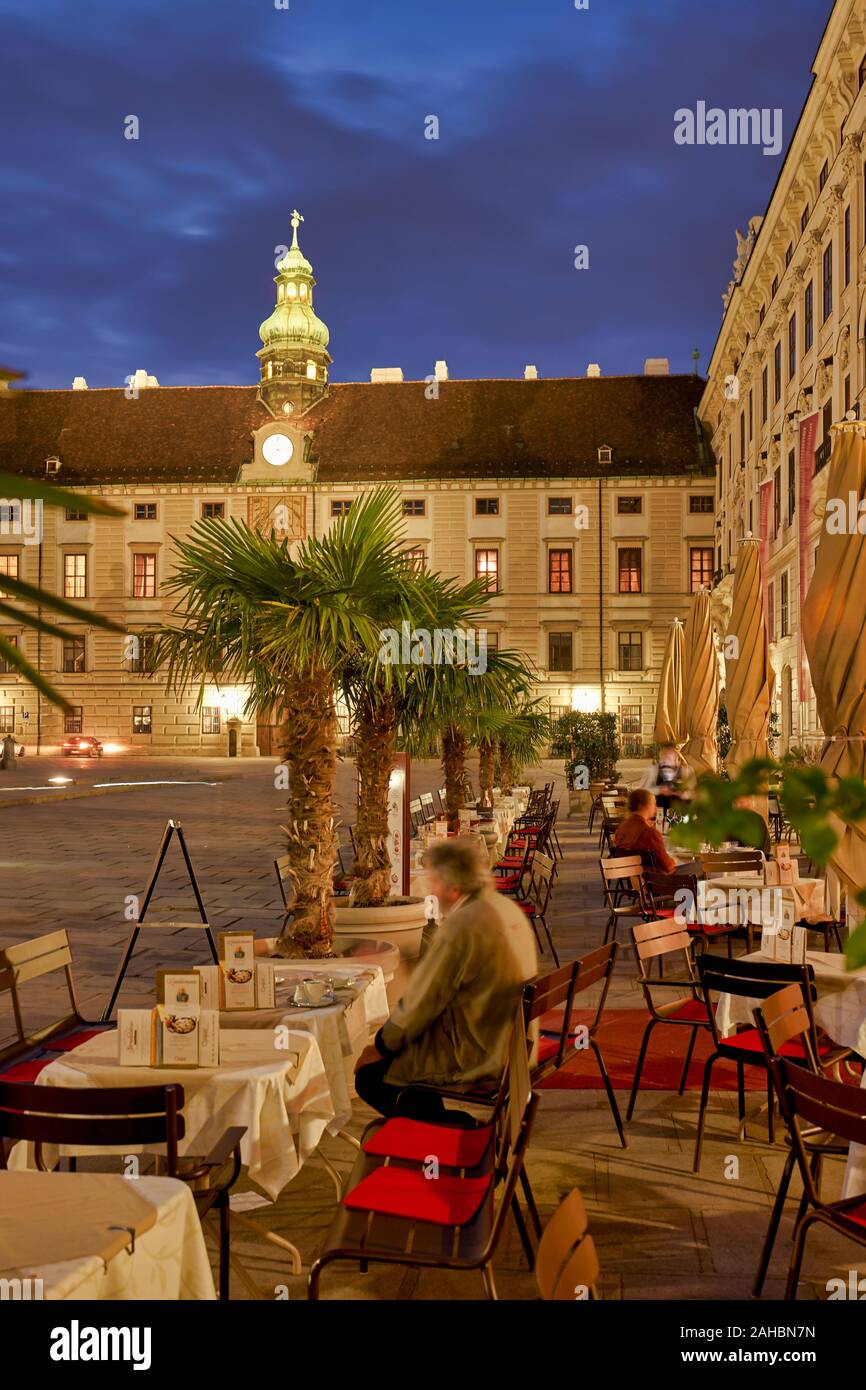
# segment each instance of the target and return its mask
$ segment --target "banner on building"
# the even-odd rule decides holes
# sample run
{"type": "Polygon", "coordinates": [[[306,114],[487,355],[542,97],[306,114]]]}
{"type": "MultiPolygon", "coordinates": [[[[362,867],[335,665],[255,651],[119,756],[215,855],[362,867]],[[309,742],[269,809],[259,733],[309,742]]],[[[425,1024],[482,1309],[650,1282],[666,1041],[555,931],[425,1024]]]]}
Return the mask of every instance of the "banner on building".
{"type": "MultiPolygon", "coordinates": [[[[812,483],[814,478],[817,431],[819,413],[815,412],[800,421],[799,432],[798,546],[799,554],[799,612],[803,609],[809,580],[808,565],[808,528],[811,510],[812,483]]],[[[806,703],[810,697],[811,686],[803,638],[802,623],[798,623],[798,697],[800,703],[806,703]]]]}

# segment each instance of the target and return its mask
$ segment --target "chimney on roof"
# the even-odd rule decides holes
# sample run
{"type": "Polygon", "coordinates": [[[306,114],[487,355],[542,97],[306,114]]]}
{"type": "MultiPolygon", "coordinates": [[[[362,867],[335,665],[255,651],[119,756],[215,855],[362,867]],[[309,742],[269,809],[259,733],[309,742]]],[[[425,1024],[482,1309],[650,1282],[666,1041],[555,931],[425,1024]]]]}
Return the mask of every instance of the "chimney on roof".
{"type": "Polygon", "coordinates": [[[586,374],[587,378],[599,378],[601,374],[600,364],[595,363],[588,364],[586,374]]]}
{"type": "Polygon", "coordinates": [[[88,390],[88,385],[86,379],[82,376],[77,376],[73,379],[72,386],[72,390],[78,391],[81,390],[88,390]]]}
{"type": "Polygon", "coordinates": [[[443,360],[436,360],[434,373],[436,382],[446,382],[448,379],[448,371],[447,362],[443,360]]]}
{"type": "Polygon", "coordinates": [[[667,358],[646,358],[644,366],[644,376],[667,376],[670,374],[669,361],[667,358]]]}
{"type": "Polygon", "coordinates": [[[375,368],[371,369],[370,379],[372,383],[403,382],[404,378],[402,367],[386,367],[384,368],[375,368]]]}
{"type": "Polygon", "coordinates": [[[538,378],[537,366],[527,364],[524,369],[524,380],[537,380],[538,378]]]}

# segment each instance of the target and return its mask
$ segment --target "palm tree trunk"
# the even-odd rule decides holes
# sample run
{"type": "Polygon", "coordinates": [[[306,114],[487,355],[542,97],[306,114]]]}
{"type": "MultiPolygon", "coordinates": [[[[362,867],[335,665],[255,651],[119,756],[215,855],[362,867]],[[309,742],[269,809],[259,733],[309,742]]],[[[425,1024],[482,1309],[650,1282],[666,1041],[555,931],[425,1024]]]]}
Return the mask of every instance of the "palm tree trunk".
{"type": "Polygon", "coordinates": [[[360,711],[356,726],[359,785],[357,820],[354,835],[356,853],[353,866],[354,878],[350,903],[355,906],[379,906],[390,896],[392,871],[388,847],[388,822],[389,788],[396,741],[396,713],[393,697],[377,690],[360,711]]]}
{"type": "Polygon", "coordinates": [[[500,781],[502,794],[508,796],[512,795],[514,775],[512,753],[504,743],[500,743],[500,781]]]}
{"type": "Polygon", "coordinates": [[[481,805],[486,808],[492,807],[493,801],[492,794],[495,772],[495,742],[493,738],[483,738],[479,744],[479,780],[481,805]]]}
{"type": "Polygon", "coordinates": [[[465,800],[465,762],[467,747],[467,741],[461,730],[455,725],[449,725],[442,733],[442,762],[446,791],[446,809],[449,821],[453,827],[459,820],[458,812],[465,800]]]}
{"type": "Polygon", "coordinates": [[[326,672],[316,668],[304,676],[289,679],[285,696],[284,757],[289,770],[288,824],[281,828],[286,832],[290,875],[294,890],[291,921],[287,922],[277,945],[278,954],[289,958],[330,956],[333,924],[333,872],[335,857],[333,798],[337,763],[337,723],[331,682],[326,672]]]}

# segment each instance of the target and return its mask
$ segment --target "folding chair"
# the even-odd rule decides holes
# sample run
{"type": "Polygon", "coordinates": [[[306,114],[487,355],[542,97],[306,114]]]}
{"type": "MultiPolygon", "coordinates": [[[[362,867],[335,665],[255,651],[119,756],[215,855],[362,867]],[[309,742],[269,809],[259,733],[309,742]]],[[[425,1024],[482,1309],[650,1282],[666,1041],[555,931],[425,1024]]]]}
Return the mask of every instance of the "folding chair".
{"type": "Polygon", "coordinates": [[[650,1015],[642,1039],[626,1119],[631,1120],[637,1098],[643,1066],[653,1030],[659,1024],[690,1028],[690,1035],[678,1091],[679,1096],[683,1094],[697,1036],[701,1029],[711,1027],[706,1004],[699,994],[692,952],[692,940],[684,926],[673,919],[667,918],[637,924],[630,929],[641,973],[638,978],[650,1015]],[[650,979],[651,961],[664,956],[680,956],[686,977],[650,979]],[[672,989],[688,991],[688,997],[678,997],[662,1004],[656,1004],[653,990],[672,989]]]}
{"type": "Polygon", "coordinates": [[[0,994],[9,993],[16,1037],[0,1050],[0,1079],[32,1080],[51,1059],[50,1052],[69,1050],[113,1025],[85,1019],[81,1013],[76,994],[71,947],[66,929],[58,930],[0,950],[0,994]],[[62,975],[69,1008],[53,1021],[30,1027],[25,1019],[25,1004],[21,986],[41,982],[51,975],[62,975]]]}
{"type": "Polygon", "coordinates": [[[551,898],[553,878],[553,860],[548,856],[536,851],[532,860],[529,894],[526,898],[516,899],[517,905],[529,917],[540,951],[543,947],[538,929],[538,923],[542,928],[555,965],[559,965],[558,955],[546,919],[546,914],[551,898]]]}
{"type": "Polygon", "coordinates": [[[543,1231],[536,1254],[535,1269],[536,1283],[543,1300],[575,1302],[576,1290],[585,1289],[587,1299],[598,1300],[597,1283],[599,1275],[599,1264],[594,1241],[588,1233],[588,1219],[580,1191],[576,1187],[565,1197],[543,1231]]]}
{"type": "Polygon", "coordinates": [[[609,914],[604,936],[604,943],[611,939],[616,940],[617,927],[621,920],[650,920],[654,914],[645,892],[643,863],[639,854],[634,854],[599,860],[603,889],[604,902],[609,914]],[[622,899],[625,894],[631,901],[623,903],[622,899]]]}
{"type": "MultiPolygon", "coordinates": [[[[800,985],[792,984],[773,994],[752,1012],[771,1074],[773,1059],[781,1055],[791,1042],[801,1044],[805,1060],[800,1064],[816,1075],[821,1074],[817,1056],[814,1020],[805,1004],[800,985]]],[[[793,1171],[797,1161],[797,1154],[788,1132],[789,1152],[776,1196],[752,1292],[755,1297],[761,1296],[793,1171]]],[[[808,1156],[816,1187],[820,1187],[820,1167],[825,1156],[846,1156],[848,1144],[821,1130],[806,1128],[800,1134],[802,1145],[808,1156]]],[[[805,1188],[799,1216],[804,1214],[807,1202],[805,1188]]],[[[783,1097],[779,1097],[781,1112],[784,1118],[783,1097]]]]}
{"type": "Polygon", "coordinates": [[[241,1168],[240,1144],[247,1126],[228,1127],[205,1159],[183,1160],[184,1168],[178,1158],[178,1142],[184,1138],[184,1089],[178,1085],[112,1088],[65,1088],[0,1081],[0,1170],[6,1170],[5,1139],[33,1142],[36,1164],[40,1171],[47,1171],[43,1156],[43,1145],[131,1148],[165,1143],[167,1174],[190,1184],[201,1219],[214,1209],[219,1215],[219,1280],[221,1300],[229,1298],[230,1221],[229,1195],[241,1168]],[[231,1173],[221,1173],[231,1160],[231,1173]]]}
{"type": "MultiPolygon", "coordinates": [[[[738,1112],[741,1131],[745,1124],[744,1066],[761,1066],[767,1074],[768,1124],[769,1143],[774,1143],[774,1090],[760,1036],[756,1028],[748,1027],[724,1038],[719,1035],[715,1012],[711,1006],[710,993],[726,993],[757,1001],[765,1000],[785,984],[797,984],[800,988],[805,1008],[812,1019],[812,1003],[816,997],[813,966],[760,960],[732,959],[703,954],[696,958],[702,993],[708,1006],[715,1050],[706,1061],[701,1098],[693,1170],[699,1172],[706,1110],[713,1067],[718,1060],[735,1062],[738,1075],[738,1112]]],[[[811,1041],[815,1054],[822,1065],[830,1065],[847,1055],[847,1050],[818,1039],[813,1019],[811,1041]]],[[[805,1065],[809,1060],[802,1041],[793,1040],[785,1045],[785,1054],[805,1065]]]]}
{"type": "Polygon", "coordinates": [[[785,1300],[795,1300],[808,1232],[815,1223],[824,1224],[862,1247],[866,1247],[866,1196],[862,1194],[833,1203],[825,1202],[819,1191],[820,1154],[810,1154],[801,1124],[808,1126],[807,1133],[826,1132],[850,1143],[866,1145],[866,1091],[813,1073],[776,1055],[769,1063],[783,1117],[803,1183],[804,1195],[794,1233],[785,1300]]]}

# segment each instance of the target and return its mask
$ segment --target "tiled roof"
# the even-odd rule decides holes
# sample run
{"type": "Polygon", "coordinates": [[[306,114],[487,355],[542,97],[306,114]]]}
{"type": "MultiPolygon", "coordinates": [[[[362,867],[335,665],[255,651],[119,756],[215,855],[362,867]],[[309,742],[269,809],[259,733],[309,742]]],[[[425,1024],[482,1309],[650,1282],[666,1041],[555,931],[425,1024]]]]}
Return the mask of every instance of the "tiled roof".
{"type": "MultiPolygon", "coordinates": [[[[306,413],[302,422],[314,429],[313,453],[322,482],[499,477],[580,477],[682,473],[705,470],[694,419],[703,384],[697,376],[633,377],[521,380],[457,380],[440,383],[438,399],[426,399],[424,382],[332,384],[329,395],[306,413]],[[605,444],[613,449],[612,464],[599,465],[597,450],[605,444]]],[[[42,477],[46,457],[57,456],[64,464],[57,482],[66,486],[149,483],[232,483],[252,451],[251,433],[271,418],[256,399],[256,386],[150,387],[130,401],[121,389],[11,392],[0,401],[0,470],[42,477]]]]}

